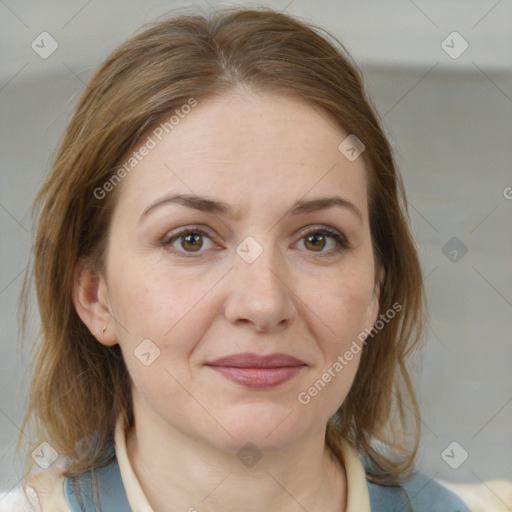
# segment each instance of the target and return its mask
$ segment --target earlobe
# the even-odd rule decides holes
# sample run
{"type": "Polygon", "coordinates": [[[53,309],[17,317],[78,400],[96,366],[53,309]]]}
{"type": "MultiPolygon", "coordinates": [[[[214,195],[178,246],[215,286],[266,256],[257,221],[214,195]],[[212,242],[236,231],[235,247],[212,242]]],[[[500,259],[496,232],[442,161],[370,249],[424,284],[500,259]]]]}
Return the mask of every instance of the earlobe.
{"type": "Polygon", "coordinates": [[[384,281],[385,275],[385,271],[382,265],[379,265],[376,275],[376,285],[375,283],[376,288],[375,292],[377,296],[377,297],[380,301],[380,292],[382,288],[384,281]]]}
{"type": "Polygon", "coordinates": [[[371,304],[368,311],[367,322],[366,328],[371,329],[374,325],[378,318],[380,309],[380,295],[385,276],[385,272],[382,266],[379,266],[377,273],[377,277],[375,281],[374,290],[372,298],[371,304]]]}
{"type": "Polygon", "coordinates": [[[110,311],[110,304],[102,297],[108,297],[105,280],[98,272],[93,269],[89,261],[81,257],[75,267],[72,298],[76,312],[95,338],[101,343],[110,346],[117,344],[117,338],[113,329],[112,318],[110,311]]]}

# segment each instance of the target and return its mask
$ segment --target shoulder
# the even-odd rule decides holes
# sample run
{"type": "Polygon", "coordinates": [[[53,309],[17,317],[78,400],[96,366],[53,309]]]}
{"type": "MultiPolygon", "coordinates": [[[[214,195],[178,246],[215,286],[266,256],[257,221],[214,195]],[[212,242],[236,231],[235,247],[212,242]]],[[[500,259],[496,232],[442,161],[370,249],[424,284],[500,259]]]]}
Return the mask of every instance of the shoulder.
{"type": "Polygon", "coordinates": [[[438,512],[469,512],[469,509],[460,497],[445,487],[432,477],[420,472],[414,475],[406,484],[404,488],[413,506],[414,512],[418,512],[434,510],[438,512]]]}
{"type": "Polygon", "coordinates": [[[25,492],[21,486],[18,486],[8,492],[0,492],[0,512],[40,512],[41,510],[38,499],[33,489],[29,488],[25,492]]]}
{"type": "Polygon", "coordinates": [[[472,511],[501,512],[512,510],[512,481],[508,481],[501,479],[489,479],[491,480],[469,483],[457,483],[441,481],[443,485],[463,498],[472,511]]]}
{"type": "Polygon", "coordinates": [[[371,512],[389,512],[401,510],[403,512],[430,512],[434,510],[437,512],[471,512],[461,498],[435,480],[435,479],[421,472],[417,472],[400,487],[384,486],[369,482],[368,485],[370,497],[371,512]]]}
{"type": "Polygon", "coordinates": [[[64,483],[66,479],[61,468],[55,465],[54,467],[40,471],[34,471],[28,474],[25,478],[23,484],[18,486],[7,493],[0,493],[0,512],[71,512],[64,494],[64,483]]]}

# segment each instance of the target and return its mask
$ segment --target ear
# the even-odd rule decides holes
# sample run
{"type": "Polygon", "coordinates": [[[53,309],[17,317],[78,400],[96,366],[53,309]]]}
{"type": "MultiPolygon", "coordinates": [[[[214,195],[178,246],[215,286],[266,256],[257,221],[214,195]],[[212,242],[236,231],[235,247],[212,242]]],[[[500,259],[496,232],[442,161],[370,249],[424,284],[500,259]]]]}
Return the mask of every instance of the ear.
{"type": "Polygon", "coordinates": [[[377,320],[379,314],[380,306],[380,293],[384,280],[385,275],[385,271],[381,264],[376,268],[376,277],[373,296],[372,295],[372,300],[368,309],[366,318],[367,324],[364,326],[370,329],[372,328],[377,320]]]}
{"type": "Polygon", "coordinates": [[[99,342],[110,347],[118,343],[112,320],[111,309],[105,279],[98,272],[94,270],[92,264],[84,258],[80,258],[75,267],[72,297],[76,312],[84,323],[99,342]]]}

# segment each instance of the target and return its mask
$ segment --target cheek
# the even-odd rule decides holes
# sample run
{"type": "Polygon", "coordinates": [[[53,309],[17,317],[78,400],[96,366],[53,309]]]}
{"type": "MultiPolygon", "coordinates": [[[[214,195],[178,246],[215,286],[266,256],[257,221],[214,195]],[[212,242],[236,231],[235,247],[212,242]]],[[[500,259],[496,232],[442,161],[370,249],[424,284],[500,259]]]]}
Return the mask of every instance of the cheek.
{"type": "Polygon", "coordinates": [[[341,272],[326,282],[322,292],[309,299],[314,306],[313,312],[323,321],[319,323],[319,330],[315,335],[322,357],[306,392],[302,399],[312,399],[317,395],[329,415],[333,415],[346,398],[357,372],[364,347],[364,329],[374,320],[369,320],[374,303],[373,298],[374,285],[372,272],[341,272]]]}
{"type": "Polygon", "coordinates": [[[162,275],[149,265],[145,265],[138,269],[134,266],[130,269],[126,267],[114,270],[111,276],[111,283],[113,291],[112,303],[118,324],[117,328],[118,340],[134,382],[142,388],[176,384],[171,375],[183,383],[191,381],[190,361],[193,353],[216,314],[216,309],[209,291],[215,283],[206,280],[183,276],[178,279],[174,276],[162,275]],[[143,363],[154,359],[149,373],[143,363]]]}
{"type": "Polygon", "coordinates": [[[325,338],[330,339],[334,338],[333,348],[338,349],[355,337],[368,325],[374,305],[373,297],[374,291],[373,274],[367,270],[364,274],[359,272],[353,273],[343,271],[330,279],[325,281],[321,291],[311,296],[311,302],[314,306],[314,311],[323,321],[324,327],[329,334],[325,338]]]}
{"type": "Polygon", "coordinates": [[[142,257],[140,262],[133,260],[126,261],[124,265],[113,268],[110,273],[109,287],[111,291],[110,296],[117,318],[122,321],[128,333],[139,336],[147,336],[152,335],[160,338],[174,326],[193,306],[193,299],[199,292],[195,283],[184,283],[167,275],[163,275],[149,263],[143,264],[142,257]]]}

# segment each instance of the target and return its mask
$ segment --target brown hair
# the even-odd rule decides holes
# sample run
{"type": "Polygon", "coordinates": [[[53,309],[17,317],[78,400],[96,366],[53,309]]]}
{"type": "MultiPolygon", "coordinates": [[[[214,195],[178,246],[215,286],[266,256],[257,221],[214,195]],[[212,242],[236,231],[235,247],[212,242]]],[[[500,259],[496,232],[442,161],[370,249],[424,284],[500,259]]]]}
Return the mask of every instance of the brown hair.
{"type": "Polygon", "coordinates": [[[196,13],[183,13],[153,25],[118,48],[104,62],[89,81],[65,133],[52,168],[33,205],[39,213],[35,241],[32,273],[26,275],[22,298],[22,326],[26,323],[29,284],[33,278],[42,322],[31,369],[33,373],[29,408],[22,428],[33,423],[39,435],[50,441],[60,454],[72,460],[67,475],[76,475],[102,464],[118,415],[123,414],[130,428],[133,424],[130,379],[118,346],[108,347],[98,343],[77,315],[71,298],[75,265],[80,257],[90,257],[101,271],[112,209],[117,195],[115,190],[100,200],[93,193],[115,174],[126,154],[134,148],[148,130],[192,97],[199,101],[209,95],[222,95],[240,85],[257,92],[294,94],[327,113],[346,131],[357,136],[367,148],[362,155],[368,172],[369,218],[376,262],[383,266],[385,274],[380,286],[380,313],[399,303],[402,312],[375,334],[362,353],[360,365],[350,392],[326,430],[326,443],[342,459],[342,438],[348,438],[370,465],[370,478],[385,484],[399,483],[412,469],[419,440],[419,412],[406,364],[407,356],[421,338],[424,316],[424,295],[420,266],[408,226],[408,214],[402,182],[394,164],[391,149],[364,90],[362,76],[341,43],[325,30],[268,8],[250,9],[228,8],[208,16],[196,13]],[[413,412],[412,447],[405,442],[406,408],[413,412]]]}

